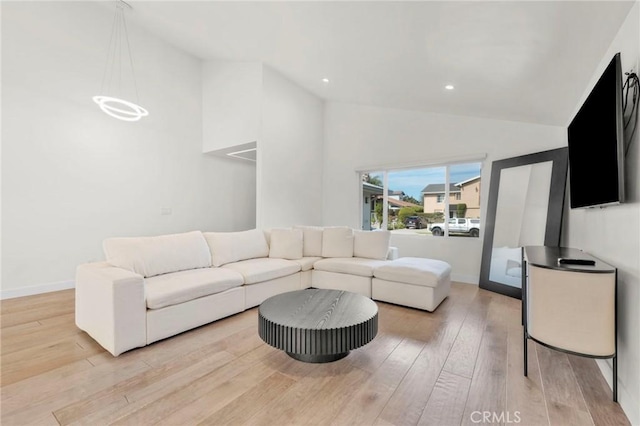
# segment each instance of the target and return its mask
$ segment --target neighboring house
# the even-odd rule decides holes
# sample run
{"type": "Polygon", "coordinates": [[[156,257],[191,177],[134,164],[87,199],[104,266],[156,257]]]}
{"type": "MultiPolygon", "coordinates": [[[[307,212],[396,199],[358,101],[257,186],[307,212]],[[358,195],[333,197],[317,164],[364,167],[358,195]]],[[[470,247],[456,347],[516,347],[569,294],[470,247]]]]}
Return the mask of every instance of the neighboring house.
{"type": "MultiPolygon", "coordinates": [[[[406,195],[403,191],[399,191],[389,190],[388,195],[388,209],[391,211],[397,211],[404,207],[423,207],[421,206],[410,202],[404,201],[400,198],[406,195]]],[[[377,196],[377,202],[382,203],[383,198],[382,194],[377,196]]]]}
{"type": "Polygon", "coordinates": [[[388,196],[389,200],[393,199],[397,200],[401,200],[402,196],[403,196],[407,195],[402,191],[401,190],[397,191],[390,190],[388,193],[388,196]]]}
{"type": "Polygon", "coordinates": [[[422,207],[422,206],[412,203],[405,201],[400,200],[395,198],[391,198],[391,196],[390,195],[388,199],[389,209],[392,210],[399,210],[404,207],[422,207]]]}
{"type": "MultiPolygon", "coordinates": [[[[480,176],[479,176],[454,184],[450,184],[449,189],[449,218],[458,217],[457,210],[458,204],[466,204],[467,208],[464,217],[471,218],[480,218],[480,176]]],[[[424,210],[425,213],[444,213],[445,205],[445,184],[429,184],[422,190],[424,210]]]]}
{"type": "MultiPolygon", "coordinates": [[[[362,181],[362,230],[372,230],[372,225],[375,221],[374,213],[376,205],[383,202],[383,187],[362,181]]],[[[404,201],[399,198],[406,194],[402,191],[388,191],[388,209],[397,211],[404,207],[421,207],[419,205],[404,201]]]]}
{"type": "Polygon", "coordinates": [[[382,198],[383,191],[383,187],[362,181],[362,194],[363,198],[362,203],[362,230],[371,230],[372,228],[371,224],[374,220],[373,215],[378,197],[382,198]]]}
{"type": "Polygon", "coordinates": [[[465,217],[470,218],[480,218],[480,188],[481,184],[480,175],[455,184],[460,188],[460,198],[457,202],[466,204],[467,207],[465,217]]]}

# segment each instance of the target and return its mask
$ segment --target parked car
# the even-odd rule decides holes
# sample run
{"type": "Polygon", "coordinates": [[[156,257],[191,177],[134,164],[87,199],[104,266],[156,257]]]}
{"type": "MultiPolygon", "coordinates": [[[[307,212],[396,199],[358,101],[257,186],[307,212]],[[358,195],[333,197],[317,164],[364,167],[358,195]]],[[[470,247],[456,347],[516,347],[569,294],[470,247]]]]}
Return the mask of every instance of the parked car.
{"type": "Polygon", "coordinates": [[[422,224],[421,220],[419,216],[408,216],[405,220],[404,224],[406,228],[411,229],[420,229],[422,228],[422,224]]]}
{"type": "MultiPolygon", "coordinates": [[[[462,234],[478,238],[480,229],[480,219],[456,218],[452,218],[448,220],[449,234],[462,234]]],[[[444,235],[444,223],[433,223],[430,227],[433,236],[440,236],[444,235]]]]}

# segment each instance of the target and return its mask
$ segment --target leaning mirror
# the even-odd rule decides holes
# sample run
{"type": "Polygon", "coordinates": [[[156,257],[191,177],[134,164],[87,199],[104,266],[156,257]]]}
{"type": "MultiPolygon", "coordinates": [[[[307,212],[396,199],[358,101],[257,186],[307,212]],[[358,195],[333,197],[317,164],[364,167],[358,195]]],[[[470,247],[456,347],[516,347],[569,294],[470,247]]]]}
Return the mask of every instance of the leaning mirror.
{"type": "Polygon", "coordinates": [[[480,278],[480,287],[489,290],[521,299],[521,248],[528,245],[541,245],[558,247],[560,239],[568,162],[568,148],[561,148],[547,151],[494,161],[492,165],[483,247],[480,278]]]}

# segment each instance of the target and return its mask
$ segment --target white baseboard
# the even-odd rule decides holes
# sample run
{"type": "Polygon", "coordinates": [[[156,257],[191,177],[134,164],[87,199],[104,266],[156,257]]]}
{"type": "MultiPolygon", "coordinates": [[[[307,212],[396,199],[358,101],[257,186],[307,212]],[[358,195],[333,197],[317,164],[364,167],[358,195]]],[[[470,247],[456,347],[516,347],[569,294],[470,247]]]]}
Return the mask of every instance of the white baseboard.
{"type": "Polygon", "coordinates": [[[75,281],[71,280],[63,281],[43,284],[19,288],[14,289],[0,290],[0,300],[8,299],[39,294],[63,290],[75,288],[75,281]]]}
{"type": "MultiPolygon", "coordinates": [[[[631,396],[622,383],[618,379],[618,402],[632,425],[640,425],[640,412],[637,407],[637,402],[631,396]]],[[[607,383],[610,389],[612,389],[612,384],[613,370],[611,365],[608,364],[612,360],[596,359],[596,363],[607,383]]]]}

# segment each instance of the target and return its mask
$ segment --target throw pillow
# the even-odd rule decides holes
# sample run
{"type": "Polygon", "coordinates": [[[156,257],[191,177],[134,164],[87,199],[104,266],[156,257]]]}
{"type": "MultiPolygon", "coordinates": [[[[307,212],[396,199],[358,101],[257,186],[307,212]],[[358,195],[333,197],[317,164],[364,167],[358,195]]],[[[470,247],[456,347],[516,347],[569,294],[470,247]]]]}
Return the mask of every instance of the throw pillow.
{"type": "Polygon", "coordinates": [[[386,230],[374,231],[358,231],[360,230],[354,232],[354,256],[357,257],[384,260],[387,258],[390,241],[390,231],[386,230]]]}
{"type": "Polygon", "coordinates": [[[299,229],[272,229],[270,233],[270,246],[269,257],[274,258],[289,259],[291,260],[303,258],[303,232],[299,229]]]}
{"type": "Polygon", "coordinates": [[[323,231],[322,257],[353,257],[354,241],[353,230],[348,227],[326,227],[323,231]]]}
{"type": "Polygon", "coordinates": [[[301,229],[303,233],[303,257],[318,257],[322,256],[323,228],[315,226],[304,226],[298,225],[293,227],[296,229],[301,229]]]}

